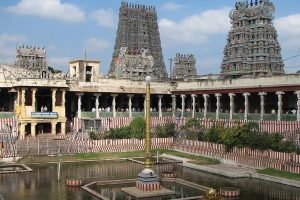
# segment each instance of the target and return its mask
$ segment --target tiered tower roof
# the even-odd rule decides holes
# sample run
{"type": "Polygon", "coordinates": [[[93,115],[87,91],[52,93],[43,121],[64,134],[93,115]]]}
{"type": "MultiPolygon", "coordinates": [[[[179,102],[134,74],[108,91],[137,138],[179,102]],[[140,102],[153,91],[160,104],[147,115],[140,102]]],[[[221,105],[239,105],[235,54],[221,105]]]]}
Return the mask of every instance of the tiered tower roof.
{"type": "Polygon", "coordinates": [[[275,8],[274,4],[268,0],[251,0],[250,3],[247,1],[241,1],[237,2],[234,9],[230,11],[229,16],[231,20],[232,27],[228,35],[227,43],[224,49],[224,56],[221,68],[221,75],[227,77],[238,77],[248,75],[252,76],[269,75],[277,75],[284,74],[284,66],[281,55],[281,48],[278,41],[278,36],[273,23],[275,8]]]}
{"type": "Polygon", "coordinates": [[[127,79],[144,79],[147,75],[151,75],[154,80],[164,80],[168,77],[163,59],[160,37],[158,24],[157,21],[157,14],[154,6],[149,6],[137,4],[133,4],[122,1],[119,13],[119,21],[114,50],[111,64],[109,74],[112,77],[127,79]]]}

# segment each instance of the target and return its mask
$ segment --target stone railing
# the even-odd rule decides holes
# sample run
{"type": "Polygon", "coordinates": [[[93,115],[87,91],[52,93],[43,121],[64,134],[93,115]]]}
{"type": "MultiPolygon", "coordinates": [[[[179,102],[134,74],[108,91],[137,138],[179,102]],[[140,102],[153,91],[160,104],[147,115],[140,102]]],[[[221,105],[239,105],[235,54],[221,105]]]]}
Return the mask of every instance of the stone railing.
{"type": "MultiPolygon", "coordinates": [[[[51,136],[47,137],[29,138],[17,141],[16,145],[16,149],[15,156],[36,155],[62,154],[84,153],[99,152],[119,152],[145,150],[145,141],[137,139],[125,139],[113,140],[109,139],[105,140],[87,140],[79,138],[75,138],[72,136],[56,137],[51,136]]],[[[168,149],[172,147],[173,143],[173,138],[152,138],[152,149],[168,149]]],[[[3,157],[9,157],[13,156],[13,152],[5,151],[3,157]]]]}
{"type": "Polygon", "coordinates": [[[234,147],[231,151],[226,151],[225,145],[206,142],[201,141],[185,140],[180,140],[174,144],[174,149],[186,152],[191,153],[207,156],[219,159],[231,160],[236,162],[240,164],[252,166],[256,167],[271,168],[300,174],[300,155],[293,153],[276,152],[271,150],[262,151],[254,149],[246,148],[238,148],[234,147]]]}

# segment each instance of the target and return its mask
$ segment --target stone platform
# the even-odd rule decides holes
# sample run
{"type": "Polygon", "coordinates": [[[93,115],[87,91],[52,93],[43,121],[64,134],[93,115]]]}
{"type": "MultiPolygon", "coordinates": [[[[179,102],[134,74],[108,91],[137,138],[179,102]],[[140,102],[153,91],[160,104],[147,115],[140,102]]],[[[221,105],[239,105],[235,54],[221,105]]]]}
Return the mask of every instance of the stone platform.
{"type": "Polygon", "coordinates": [[[32,172],[33,170],[29,167],[23,164],[9,164],[7,165],[1,165],[0,168],[0,174],[19,173],[32,172]]]}
{"type": "Polygon", "coordinates": [[[174,191],[167,189],[163,187],[162,186],[160,190],[150,191],[142,191],[140,190],[135,187],[128,187],[124,188],[121,188],[122,191],[136,198],[148,198],[160,196],[167,196],[174,195],[175,193],[174,191]]]}

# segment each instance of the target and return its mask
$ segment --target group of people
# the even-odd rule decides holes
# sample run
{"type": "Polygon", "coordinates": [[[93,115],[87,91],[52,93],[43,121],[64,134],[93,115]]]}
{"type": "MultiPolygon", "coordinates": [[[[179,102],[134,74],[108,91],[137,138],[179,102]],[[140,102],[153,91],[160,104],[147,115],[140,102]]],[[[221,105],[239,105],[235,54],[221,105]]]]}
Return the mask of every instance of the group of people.
{"type": "MultiPolygon", "coordinates": [[[[110,112],[111,108],[109,107],[105,108],[101,108],[97,109],[100,111],[98,112],[110,112]]],[[[96,112],[96,108],[92,108],[92,112],[96,112]]]]}
{"type": "Polygon", "coordinates": [[[48,110],[47,106],[41,106],[41,112],[47,112],[48,110]]]}

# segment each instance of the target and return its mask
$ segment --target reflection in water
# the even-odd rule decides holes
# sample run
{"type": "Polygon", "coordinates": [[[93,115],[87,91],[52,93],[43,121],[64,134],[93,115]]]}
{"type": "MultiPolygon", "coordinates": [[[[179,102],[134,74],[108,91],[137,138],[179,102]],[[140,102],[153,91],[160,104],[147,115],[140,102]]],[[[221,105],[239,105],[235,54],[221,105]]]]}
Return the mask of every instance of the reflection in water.
{"type": "MultiPolygon", "coordinates": [[[[70,188],[65,185],[65,177],[78,177],[82,178],[87,182],[91,182],[97,180],[121,179],[136,178],[138,173],[142,170],[143,165],[128,161],[103,161],[101,162],[64,163],[61,165],[61,180],[57,180],[57,164],[31,165],[30,167],[35,171],[33,172],[18,174],[4,174],[0,175],[0,198],[2,194],[4,200],[33,200],[37,199],[48,200],[97,200],[93,196],[84,191],[79,188],[70,188]]],[[[190,169],[177,165],[168,164],[166,165],[155,165],[153,170],[160,172],[174,170],[178,177],[198,184],[216,188],[225,187],[237,187],[241,189],[241,199],[250,200],[256,199],[273,200],[280,200],[285,199],[289,200],[300,199],[300,189],[296,188],[255,179],[230,179],[190,169]]]]}

